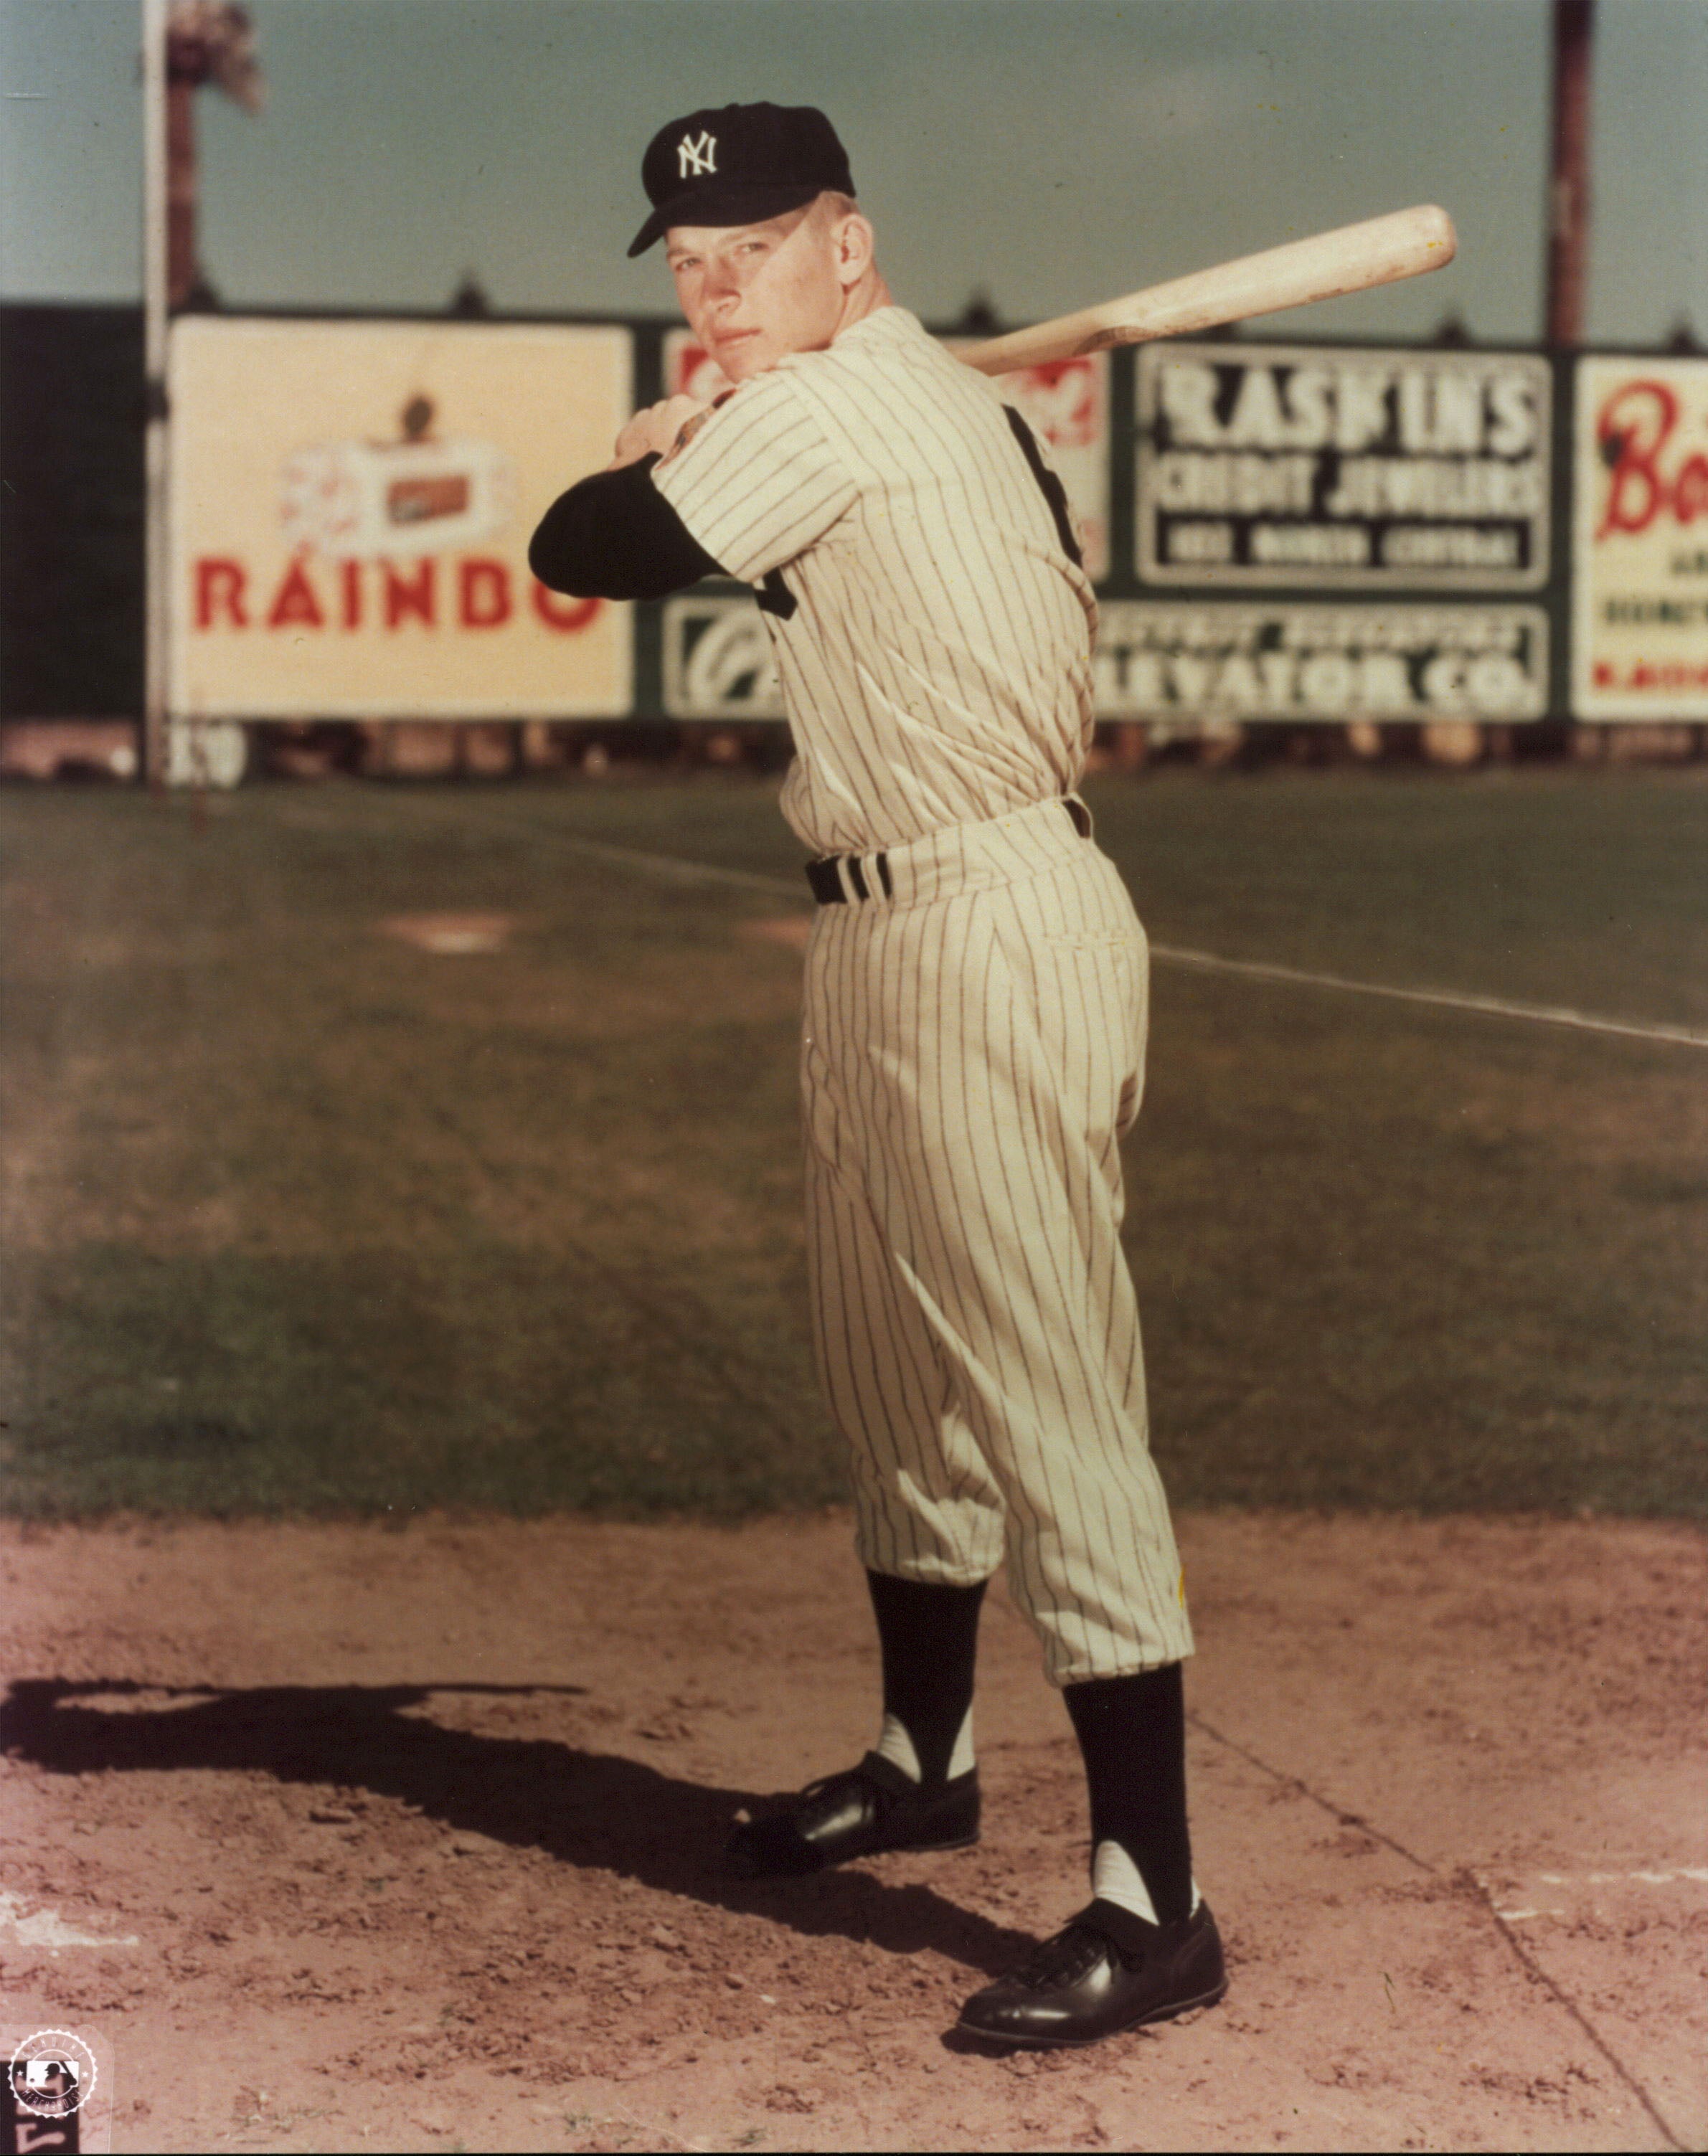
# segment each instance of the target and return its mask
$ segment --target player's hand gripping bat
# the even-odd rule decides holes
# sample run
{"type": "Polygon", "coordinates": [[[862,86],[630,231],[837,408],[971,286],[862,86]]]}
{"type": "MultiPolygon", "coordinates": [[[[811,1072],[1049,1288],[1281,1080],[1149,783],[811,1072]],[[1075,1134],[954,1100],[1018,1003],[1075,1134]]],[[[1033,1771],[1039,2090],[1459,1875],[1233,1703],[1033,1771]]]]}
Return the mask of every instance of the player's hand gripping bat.
{"type": "Polygon", "coordinates": [[[1283,244],[988,341],[950,346],[957,357],[986,374],[995,375],[1124,345],[1196,331],[1406,279],[1447,266],[1457,251],[1452,218],[1439,207],[1426,204],[1283,244]]]}

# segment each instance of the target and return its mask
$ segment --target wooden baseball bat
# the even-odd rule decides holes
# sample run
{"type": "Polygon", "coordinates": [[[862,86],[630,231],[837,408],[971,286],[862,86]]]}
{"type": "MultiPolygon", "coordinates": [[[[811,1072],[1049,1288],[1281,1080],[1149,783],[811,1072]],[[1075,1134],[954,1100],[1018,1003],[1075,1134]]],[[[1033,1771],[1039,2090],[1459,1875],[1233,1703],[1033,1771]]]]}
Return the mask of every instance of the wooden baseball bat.
{"type": "Polygon", "coordinates": [[[956,357],[983,372],[995,375],[1120,346],[1200,331],[1418,275],[1448,265],[1457,251],[1452,218],[1441,207],[1422,205],[1278,246],[990,340],[952,346],[956,357]]]}

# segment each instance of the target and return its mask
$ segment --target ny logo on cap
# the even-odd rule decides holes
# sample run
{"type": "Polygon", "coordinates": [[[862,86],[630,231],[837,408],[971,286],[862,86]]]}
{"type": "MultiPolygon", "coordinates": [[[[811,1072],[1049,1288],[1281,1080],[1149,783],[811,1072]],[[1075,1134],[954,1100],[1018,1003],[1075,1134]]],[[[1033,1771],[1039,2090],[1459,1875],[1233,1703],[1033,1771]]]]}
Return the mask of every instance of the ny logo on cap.
{"type": "Polygon", "coordinates": [[[714,157],[716,141],[708,131],[702,130],[697,141],[685,136],[678,144],[679,178],[716,172],[714,157]]]}

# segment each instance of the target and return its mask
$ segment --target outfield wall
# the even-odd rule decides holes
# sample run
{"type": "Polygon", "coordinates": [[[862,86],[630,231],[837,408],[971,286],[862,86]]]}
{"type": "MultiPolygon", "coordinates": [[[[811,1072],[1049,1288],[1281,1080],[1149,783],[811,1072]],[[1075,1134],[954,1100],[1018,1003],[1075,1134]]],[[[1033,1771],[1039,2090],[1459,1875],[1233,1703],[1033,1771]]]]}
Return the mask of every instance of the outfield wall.
{"type": "MultiPolygon", "coordinates": [[[[1099,717],[1190,730],[1213,725],[1708,720],[1708,358],[1260,341],[1243,336],[1162,343],[1028,371],[1001,384],[1049,444],[1079,521],[1104,609],[1097,678],[1099,717]]],[[[658,604],[576,603],[543,591],[526,569],[527,533],[558,489],[594,465],[633,404],[717,387],[716,368],[682,330],[660,321],[183,316],[171,332],[172,713],[197,721],[660,718],[741,721],[780,716],[763,623],[743,587],[711,583],[658,604]]],[[[134,711],[141,676],[141,399],[135,310],[0,308],[6,598],[0,607],[0,717],[134,711]]]]}

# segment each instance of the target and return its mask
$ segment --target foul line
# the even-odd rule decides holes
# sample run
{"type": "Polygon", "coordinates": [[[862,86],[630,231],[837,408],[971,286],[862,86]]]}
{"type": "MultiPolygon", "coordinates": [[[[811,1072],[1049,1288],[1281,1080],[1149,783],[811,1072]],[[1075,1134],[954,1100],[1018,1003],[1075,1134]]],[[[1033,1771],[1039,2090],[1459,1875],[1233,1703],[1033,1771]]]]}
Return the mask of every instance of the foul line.
{"type": "Polygon", "coordinates": [[[805,904],[810,896],[799,885],[773,877],[596,841],[567,836],[534,819],[506,819],[509,821],[526,820],[529,829],[552,837],[566,850],[619,864],[651,869],[682,880],[707,880],[789,896],[805,904]]]}
{"type": "Polygon", "coordinates": [[[1708,1032],[1663,1024],[1633,1024],[1570,1009],[1458,992],[1403,988],[1360,981],[1262,962],[1233,960],[1197,951],[1152,944],[1152,957],[1165,963],[1289,984],[1323,988],[1407,1002],[1664,1043],[1708,1049],[1708,1032]]]}
{"type": "MultiPolygon", "coordinates": [[[[1194,949],[1151,943],[1150,954],[1158,963],[1293,986],[1315,988],[1663,1044],[1708,1050],[1708,1031],[1661,1023],[1638,1024],[1572,1009],[1456,991],[1396,987],[1267,963],[1233,959],[1194,949]]],[[[572,836],[535,818],[499,817],[481,819],[523,824],[575,854],[666,875],[677,880],[702,880],[783,896],[805,905],[808,897],[798,884],[774,877],[572,836]]]]}
{"type": "Polygon", "coordinates": [[[1534,1958],[1509,1926],[1482,1878],[1468,1867],[1445,1879],[1437,1866],[1378,1828],[1366,1816],[1347,1810],[1298,1777],[1285,1773],[1208,1722],[1200,1713],[1188,1709],[1186,1723],[1270,1777],[1277,1785],[1296,1792],[1345,1828],[1361,1831],[1387,1846],[1410,1864],[1452,1890],[1469,1883],[1474,1890],[1474,1899],[1487,1911],[1501,1938],[1531,1978],[1546,1989],[1576,2025],[1638,2102],[1670,2148],[1683,2151],[1690,2145],[1678,2138],[1637,2075],[1628,2067],[1572,1997],[1534,1958]]]}

